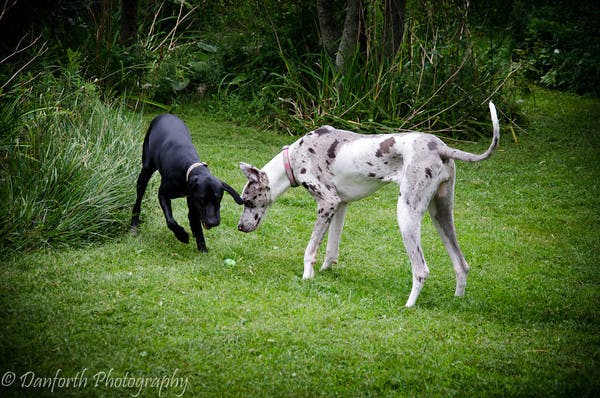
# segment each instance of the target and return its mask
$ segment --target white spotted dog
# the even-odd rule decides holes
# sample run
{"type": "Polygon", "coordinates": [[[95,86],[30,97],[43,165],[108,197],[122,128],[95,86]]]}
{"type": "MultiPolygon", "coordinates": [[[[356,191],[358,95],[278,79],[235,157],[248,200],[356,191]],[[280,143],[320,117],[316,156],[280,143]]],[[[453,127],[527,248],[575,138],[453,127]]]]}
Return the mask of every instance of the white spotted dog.
{"type": "Polygon", "coordinates": [[[256,229],[264,217],[269,206],[288,188],[303,185],[316,200],[318,207],[317,217],[312,234],[304,255],[304,279],[313,278],[317,251],[327,231],[329,232],[325,260],[320,270],[324,270],[337,263],[340,238],[348,203],[364,198],[391,181],[400,185],[400,191],[397,206],[397,220],[412,267],[412,290],[405,306],[410,307],[414,305],[429,273],[421,246],[421,222],[427,208],[444,243],[453,264],[456,276],[455,296],[463,297],[469,267],[458,245],[453,218],[453,209],[455,178],[455,159],[470,162],[482,161],[490,157],[499,141],[500,129],[495,106],[491,101],[489,106],[493,128],[493,137],[490,147],[480,156],[448,147],[438,138],[432,135],[418,132],[378,135],[363,135],[326,126],[311,132],[284,149],[261,169],[242,162],[239,166],[249,180],[241,194],[245,207],[238,226],[239,231],[250,232],[256,229]]]}

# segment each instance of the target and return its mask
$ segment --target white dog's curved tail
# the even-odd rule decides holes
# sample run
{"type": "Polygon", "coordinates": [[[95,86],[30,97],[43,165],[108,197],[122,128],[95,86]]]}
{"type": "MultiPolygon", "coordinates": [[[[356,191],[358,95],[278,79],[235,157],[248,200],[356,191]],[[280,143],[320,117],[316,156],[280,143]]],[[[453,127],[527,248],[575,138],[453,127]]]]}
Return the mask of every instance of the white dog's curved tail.
{"type": "Polygon", "coordinates": [[[499,143],[500,135],[500,127],[495,106],[490,100],[489,106],[493,128],[493,136],[492,141],[488,149],[483,153],[478,155],[448,147],[439,148],[438,152],[442,158],[449,158],[469,162],[476,162],[485,160],[489,158],[499,143]]]}

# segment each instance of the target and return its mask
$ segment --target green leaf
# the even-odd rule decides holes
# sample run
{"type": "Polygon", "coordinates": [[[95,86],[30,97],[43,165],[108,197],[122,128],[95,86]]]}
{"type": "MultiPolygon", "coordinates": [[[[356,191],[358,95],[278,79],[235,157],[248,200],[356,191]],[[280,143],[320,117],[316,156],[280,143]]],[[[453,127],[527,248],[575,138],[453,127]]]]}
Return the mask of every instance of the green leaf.
{"type": "Polygon", "coordinates": [[[217,47],[213,45],[200,41],[196,43],[197,47],[209,53],[216,53],[217,51],[217,47]]]}
{"type": "Polygon", "coordinates": [[[186,88],[189,84],[191,80],[187,78],[183,78],[179,80],[172,79],[170,78],[166,78],[167,81],[170,85],[173,90],[173,91],[177,92],[182,90],[186,88]]]}

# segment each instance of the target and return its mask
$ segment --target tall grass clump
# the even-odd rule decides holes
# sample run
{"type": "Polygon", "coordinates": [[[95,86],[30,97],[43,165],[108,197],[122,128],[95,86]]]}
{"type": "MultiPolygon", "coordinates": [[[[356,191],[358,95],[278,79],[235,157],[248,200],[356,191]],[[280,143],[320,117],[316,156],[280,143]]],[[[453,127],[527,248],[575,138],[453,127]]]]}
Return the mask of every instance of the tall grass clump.
{"type": "Polygon", "coordinates": [[[373,2],[366,12],[364,34],[342,70],[327,52],[305,55],[303,59],[287,54],[285,48],[280,49],[287,70],[276,76],[276,82],[264,90],[278,108],[279,124],[290,130],[304,130],[325,123],[356,130],[369,131],[415,129],[440,133],[458,138],[478,139],[480,134],[487,135],[488,125],[487,102],[492,98],[504,112],[511,115],[510,101],[503,96],[502,88],[515,72],[512,64],[503,69],[490,67],[489,56],[472,38],[468,14],[468,4],[457,8],[453,2],[441,2],[435,6],[426,2],[414,2],[405,22],[402,43],[394,54],[388,53],[380,31],[382,15],[373,2]]]}
{"type": "Polygon", "coordinates": [[[63,68],[57,77],[47,71],[29,88],[18,87],[3,95],[0,116],[2,128],[0,139],[0,225],[0,238],[3,247],[14,250],[26,250],[45,246],[70,245],[107,238],[124,229],[127,218],[127,211],[131,205],[142,132],[141,118],[128,113],[123,105],[116,103],[107,104],[100,99],[97,86],[84,80],[74,68],[63,68]]]}

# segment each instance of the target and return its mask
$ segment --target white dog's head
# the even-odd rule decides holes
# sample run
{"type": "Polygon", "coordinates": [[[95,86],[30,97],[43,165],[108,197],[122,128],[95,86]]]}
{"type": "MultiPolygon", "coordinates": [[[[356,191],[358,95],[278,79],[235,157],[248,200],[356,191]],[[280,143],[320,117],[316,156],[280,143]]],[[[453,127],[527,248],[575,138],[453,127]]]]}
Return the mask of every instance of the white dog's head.
{"type": "Polygon", "coordinates": [[[248,179],[248,182],[244,188],[241,196],[244,205],[244,209],[238,225],[238,229],[243,232],[251,232],[255,230],[263,219],[268,209],[272,202],[272,198],[269,186],[269,181],[266,173],[251,165],[244,163],[240,163],[240,167],[242,171],[248,179]]]}

